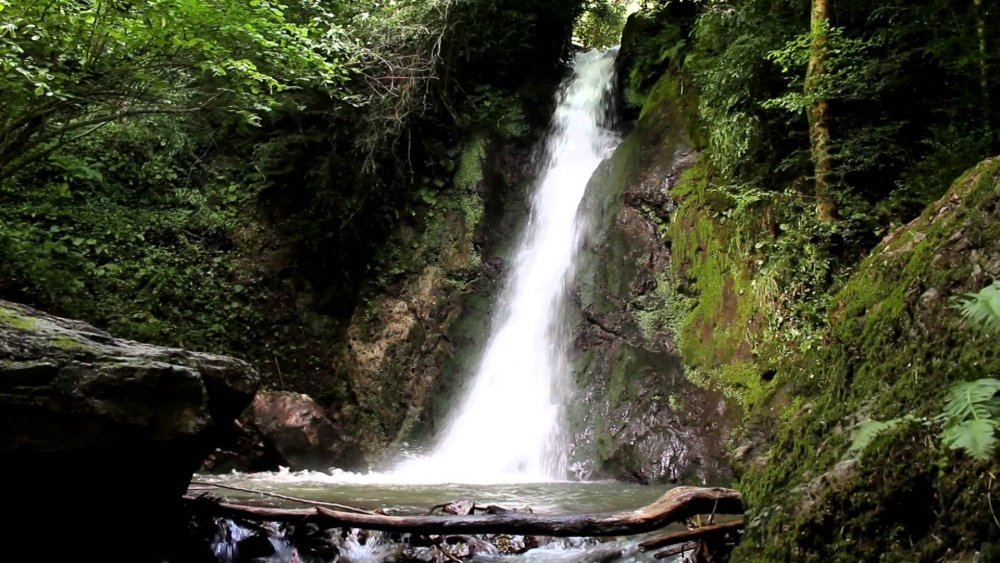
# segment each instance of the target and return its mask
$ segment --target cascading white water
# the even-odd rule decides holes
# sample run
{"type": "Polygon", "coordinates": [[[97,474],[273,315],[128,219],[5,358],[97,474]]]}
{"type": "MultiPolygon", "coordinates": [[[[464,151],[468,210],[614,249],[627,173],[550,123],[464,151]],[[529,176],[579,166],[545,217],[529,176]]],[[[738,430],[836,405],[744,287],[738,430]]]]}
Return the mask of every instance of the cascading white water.
{"type": "Polygon", "coordinates": [[[613,86],[614,52],[593,52],[577,54],[572,73],[561,88],[544,152],[545,160],[533,194],[531,215],[483,357],[468,394],[430,457],[412,461],[396,472],[421,481],[478,483],[520,481],[543,481],[565,478],[566,449],[559,436],[561,398],[567,396],[567,339],[561,321],[563,305],[571,279],[585,219],[577,213],[590,177],[617,144],[617,138],[609,129],[609,103],[613,86]]]}

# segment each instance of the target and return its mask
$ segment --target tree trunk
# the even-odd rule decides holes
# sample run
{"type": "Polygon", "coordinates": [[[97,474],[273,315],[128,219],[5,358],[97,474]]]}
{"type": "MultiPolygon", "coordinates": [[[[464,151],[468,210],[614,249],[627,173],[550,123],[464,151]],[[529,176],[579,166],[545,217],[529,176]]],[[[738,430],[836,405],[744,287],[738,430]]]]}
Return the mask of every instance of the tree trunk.
{"type": "Polygon", "coordinates": [[[822,221],[832,221],[836,213],[836,203],[833,198],[832,174],[833,166],[830,150],[830,132],[827,99],[820,96],[820,87],[825,71],[828,44],[829,0],[812,0],[811,25],[812,45],[805,85],[806,98],[811,100],[807,113],[809,122],[811,149],[815,172],[815,190],[817,217],[822,221]]]}
{"type": "Polygon", "coordinates": [[[997,146],[993,120],[993,114],[991,106],[991,97],[989,48],[986,17],[987,13],[983,0],[974,0],[977,34],[979,43],[980,83],[982,95],[984,127],[988,145],[988,149],[992,155],[996,150],[997,146]]]}
{"type": "Polygon", "coordinates": [[[450,515],[394,516],[346,512],[327,509],[321,506],[305,509],[280,509],[215,502],[185,497],[187,510],[193,514],[261,521],[272,521],[302,523],[311,522],[325,528],[348,527],[392,532],[447,535],[456,534],[509,534],[563,537],[587,537],[632,535],[653,531],[700,514],[743,514],[743,508],[739,491],[721,488],[678,487],[669,491],[654,503],[640,509],[610,513],[574,515],[544,515],[507,511],[498,514],[459,516],[450,515]]]}

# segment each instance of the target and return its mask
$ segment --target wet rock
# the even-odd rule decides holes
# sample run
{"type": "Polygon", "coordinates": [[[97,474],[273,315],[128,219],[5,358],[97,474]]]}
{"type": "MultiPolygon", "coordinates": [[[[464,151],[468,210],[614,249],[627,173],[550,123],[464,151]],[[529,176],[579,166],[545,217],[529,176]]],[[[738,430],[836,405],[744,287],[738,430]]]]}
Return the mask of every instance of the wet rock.
{"type": "Polygon", "coordinates": [[[366,469],[361,450],[354,440],[344,434],[328,417],[326,411],[311,398],[305,394],[283,393],[262,393],[257,395],[252,404],[252,424],[267,445],[280,455],[284,465],[294,470],[327,470],[333,467],[350,471],[356,471],[366,469]]]}
{"type": "MultiPolygon", "coordinates": [[[[568,312],[575,319],[573,380],[577,395],[568,404],[568,418],[574,435],[571,468],[576,475],[641,483],[727,483],[731,478],[724,443],[741,414],[722,394],[699,387],[690,380],[678,350],[674,330],[687,305],[679,305],[682,282],[670,269],[672,248],[662,233],[676,207],[670,192],[696,159],[677,107],[668,99],[647,110],[632,132],[594,174],[581,207],[592,226],[578,260],[576,275],[577,294],[568,312]]],[[[642,18],[632,18],[629,26],[639,26],[628,33],[642,34],[642,18]]],[[[625,39],[621,56],[628,57],[625,39]]]]}
{"type": "Polygon", "coordinates": [[[501,515],[511,513],[526,513],[530,514],[534,511],[528,506],[518,508],[508,508],[495,505],[488,505],[483,510],[490,515],[501,515]]]}
{"type": "Polygon", "coordinates": [[[0,301],[0,463],[16,486],[7,496],[7,507],[16,517],[7,532],[24,539],[42,531],[58,506],[100,507],[101,518],[74,518],[72,525],[60,529],[60,543],[45,542],[54,550],[72,549],[74,557],[100,552],[103,560],[123,558],[139,562],[156,550],[179,547],[170,540],[161,543],[179,521],[176,511],[193,472],[214,448],[220,431],[228,427],[250,402],[258,386],[258,374],[246,363],[232,358],[153,346],[116,338],[82,322],[58,318],[24,306],[0,301]],[[119,556],[106,554],[107,541],[114,541],[119,556]],[[107,530],[115,529],[114,540],[109,538],[107,530]]]}
{"type": "Polygon", "coordinates": [[[486,557],[494,557],[500,554],[498,549],[492,544],[480,538],[472,536],[448,536],[445,541],[450,545],[460,545],[464,546],[464,554],[450,552],[454,555],[465,558],[486,557]]]}
{"type": "Polygon", "coordinates": [[[501,554],[510,555],[514,555],[523,553],[529,549],[524,536],[516,535],[508,535],[507,534],[492,536],[493,545],[498,549],[501,554]]]}
{"type": "Polygon", "coordinates": [[[454,515],[469,515],[473,513],[475,509],[475,503],[471,500],[462,500],[442,506],[442,511],[454,515]]]}
{"type": "Polygon", "coordinates": [[[331,561],[337,558],[340,552],[333,539],[332,532],[323,529],[312,523],[299,526],[289,526],[286,531],[286,535],[291,543],[300,553],[314,557],[324,561],[331,561]]]}
{"type": "Polygon", "coordinates": [[[250,561],[265,558],[275,553],[275,549],[268,536],[263,533],[257,533],[239,541],[236,545],[240,561],[250,561]]]}

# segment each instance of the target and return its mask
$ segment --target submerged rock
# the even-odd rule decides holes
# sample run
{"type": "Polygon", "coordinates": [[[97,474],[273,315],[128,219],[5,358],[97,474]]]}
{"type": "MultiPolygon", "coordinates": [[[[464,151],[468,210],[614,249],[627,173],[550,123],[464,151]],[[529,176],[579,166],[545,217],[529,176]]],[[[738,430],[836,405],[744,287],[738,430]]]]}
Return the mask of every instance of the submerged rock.
{"type": "Polygon", "coordinates": [[[160,548],[156,539],[166,537],[191,476],[212,449],[219,431],[229,426],[251,401],[258,387],[258,374],[245,362],[227,357],[153,346],[116,338],[85,323],[55,317],[21,305],[0,301],[0,465],[16,486],[8,497],[8,508],[15,517],[13,536],[51,533],[47,523],[62,506],[94,511],[91,517],[84,513],[59,531],[60,542],[45,542],[48,553],[65,548],[78,556],[100,551],[102,559],[140,561],[160,548]],[[98,541],[117,544],[112,555],[98,541]]]}
{"type": "Polygon", "coordinates": [[[255,428],[260,434],[266,445],[274,449],[288,467],[294,470],[327,470],[332,467],[353,471],[366,469],[361,449],[354,440],[344,434],[329,418],[325,410],[311,398],[303,393],[261,393],[254,399],[252,407],[252,421],[255,428]]]}

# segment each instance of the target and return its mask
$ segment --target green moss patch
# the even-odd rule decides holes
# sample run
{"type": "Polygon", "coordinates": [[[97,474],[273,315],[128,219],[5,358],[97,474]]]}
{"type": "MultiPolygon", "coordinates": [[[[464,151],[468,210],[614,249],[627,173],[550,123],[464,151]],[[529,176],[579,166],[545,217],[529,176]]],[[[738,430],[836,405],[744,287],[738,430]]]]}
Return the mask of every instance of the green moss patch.
{"type": "MultiPolygon", "coordinates": [[[[679,324],[678,331],[679,346],[686,363],[692,367],[691,380],[700,385],[721,387],[727,394],[745,405],[759,398],[765,389],[751,355],[752,326],[755,314],[755,302],[749,274],[745,271],[742,261],[729,257],[728,246],[733,233],[716,219],[718,213],[730,204],[710,189],[711,173],[707,158],[701,156],[671,192],[678,204],[666,232],[672,244],[672,270],[690,307],[679,324]]],[[[673,303],[682,302],[675,296],[673,303]]]]}
{"type": "Polygon", "coordinates": [[[0,322],[7,325],[18,329],[29,330],[36,328],[37,322],[10,309],[0,307],[0,322]]]}

